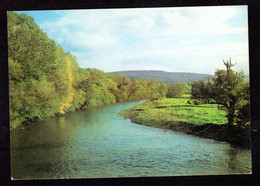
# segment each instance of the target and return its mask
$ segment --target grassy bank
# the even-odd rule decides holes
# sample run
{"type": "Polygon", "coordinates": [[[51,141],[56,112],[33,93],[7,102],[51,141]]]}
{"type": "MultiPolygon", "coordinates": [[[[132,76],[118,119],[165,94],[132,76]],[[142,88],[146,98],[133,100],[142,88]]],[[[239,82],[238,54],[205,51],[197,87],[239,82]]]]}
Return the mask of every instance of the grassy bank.
{"type": "Polygon", "coordinates": [[[132,122],[149,126],[161,128],[170,129],[176,131],[184,132],[188,134],[193,134],[198,136],[210,138],[221,141],[227,141],[233,145],[246,147],[250,147],[249,132],[249,127],[245,128],[231,127],[227,127],[227,118],[225,117],[226,113],[225,110],[219,110],[216,104],[207,104],[195,105],[187,103],[190,98],[166,98],[161,100],[149,101],[144,103],[136,106],[130,109],[120,112],[120,114],[126,118],[130,118],[132,122]]]}

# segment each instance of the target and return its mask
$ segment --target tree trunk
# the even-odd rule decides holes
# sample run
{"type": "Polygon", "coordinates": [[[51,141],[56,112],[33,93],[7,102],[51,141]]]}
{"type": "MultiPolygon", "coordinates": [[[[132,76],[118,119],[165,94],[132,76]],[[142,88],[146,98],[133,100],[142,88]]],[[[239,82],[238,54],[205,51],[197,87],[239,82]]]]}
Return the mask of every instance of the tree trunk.
{"type": "Polygon", "coordinates": [[[228,120],[228,126],[232,126],[234,121],[235,115],[235,103],[233,102],[230,103],[230,108],[228,108],[228,116],[227,114],[228,120]]]}
{"type": "Polygon", "coordinates": [[[234,117],[230,114],[228,114],[227,118],[228,116],[228,126],[232,126],[234,121],[234,117]]]}

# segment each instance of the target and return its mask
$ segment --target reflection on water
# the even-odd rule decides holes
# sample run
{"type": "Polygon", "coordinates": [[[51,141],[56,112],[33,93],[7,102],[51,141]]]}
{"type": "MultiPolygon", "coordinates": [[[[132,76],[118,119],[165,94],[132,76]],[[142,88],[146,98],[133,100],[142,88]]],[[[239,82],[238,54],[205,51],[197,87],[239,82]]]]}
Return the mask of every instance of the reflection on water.
{"type": "Polygon", "coordinates": [[[131,107],[139,102],[110,105],[85,111],[72,112],[60,117],[53,117],[43,122],[37,122],[25,129],[18,129],[11,133],[11,159],[12,177],[17,179],[40,178],[59,178],[104,177],[118,177],[159,176],[224,174],[251,173],[251,154],[249,150],[230,147],[227,143],[197,137],[167,130],[144,126],[132,123],[130,120],[125,120],[116,114],[120,111],[131,107]]]}
{"type": "MultiPolygon", "coordinates": [[[[228,165],[229,169],[234,170],[232,171],[236,171],[243,162],[248,162],[248,160],[252,160],[250,159],[252,158],[247,156],[251,154],[248,154],[248,152],[242,149],[238,148],[230,148],[228,149],[227,150],[227,154],[229,158],[228,165]]],[[[247,164],[249,165],[245,165],[248,170],[251,169],[251,163],[247,164]]]]}
{"type": "Polygon", "coordinates": [[[230,169],[235,170],[236,166],[237,162],[238,164],[237,160],[237,156],[238,150],[236,149],[231,148],[229,149],[228,150],[228,154],[229,158],[228,165],[230,169]]]}

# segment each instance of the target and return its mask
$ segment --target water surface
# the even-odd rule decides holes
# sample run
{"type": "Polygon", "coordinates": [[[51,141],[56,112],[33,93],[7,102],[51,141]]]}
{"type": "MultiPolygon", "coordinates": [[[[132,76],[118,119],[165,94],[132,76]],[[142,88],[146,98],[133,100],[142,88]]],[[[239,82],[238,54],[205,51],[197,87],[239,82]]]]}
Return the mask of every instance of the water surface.
{"type": "Polygon", "coordinates": [[[198,137],[168,130],[149,127],[132,123],[129,119],[126,120],[122,117],[118,115],[119,111],[132,107],[140,102],[126,103],[114,104],[92,109],[87,111],[79,111],[68,113],[63,116],[49,118],[48,120],[34,123],[28,127],[11,132],[11,160],[12,178],[17,179],[48,178],[66,178],[121,177],[158,176],[193,175],[239,174],[239,173],[251,173],[251,151],[232,147],[227,143],[198,137]]]}

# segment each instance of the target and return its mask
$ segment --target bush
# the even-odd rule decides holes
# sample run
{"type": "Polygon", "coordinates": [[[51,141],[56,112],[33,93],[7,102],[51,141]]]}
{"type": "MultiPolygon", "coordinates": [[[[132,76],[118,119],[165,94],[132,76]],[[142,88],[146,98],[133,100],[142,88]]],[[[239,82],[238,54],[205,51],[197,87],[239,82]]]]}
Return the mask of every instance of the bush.
{"type": "Polygon", "coordinates": [[[195,105],[199,105],[200,103],[200,101],[198,100],[194,100],[193,103],[195,105]]]}

